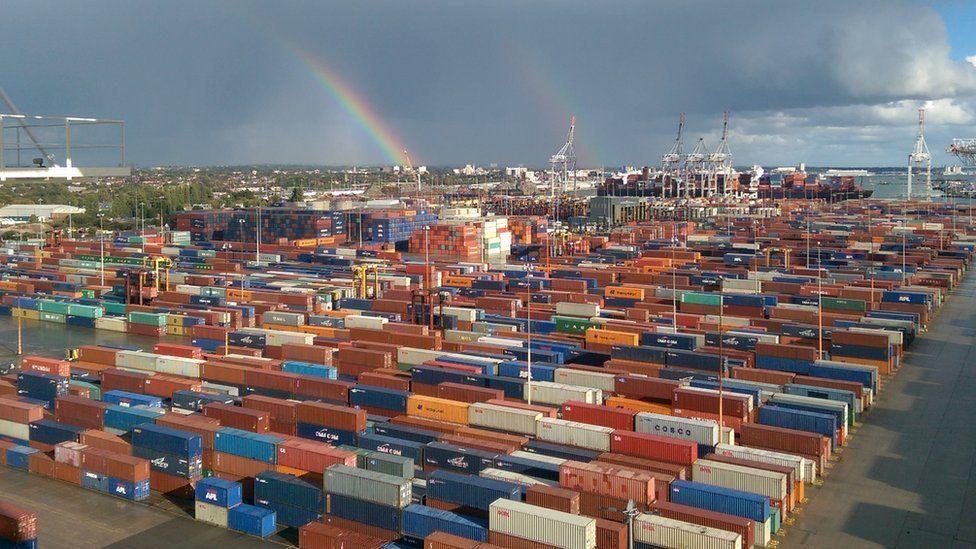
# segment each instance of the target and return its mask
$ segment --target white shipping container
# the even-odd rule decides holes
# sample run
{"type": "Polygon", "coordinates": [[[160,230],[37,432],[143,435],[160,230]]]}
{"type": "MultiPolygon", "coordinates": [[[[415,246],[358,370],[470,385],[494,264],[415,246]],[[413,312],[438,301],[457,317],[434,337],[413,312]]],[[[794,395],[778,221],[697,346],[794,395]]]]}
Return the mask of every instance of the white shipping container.
{"type": "Polygon", "coordinates": [[[444,315],[457,317],[459,321],[473,322],[478,321],[479,309],[451,306],[446,306],[442,309],[444,315]]]}
{"type": "Polygon", "coordinates": [[[599,305],[587,303],[560,302],[556,304],[556,314],[562,316],[589,317],[600,316],[600,309],[599,305]]]}
{"type": "Polygon", "coordinates": [[[54,458],[56,462],[70,464],[76,467],[81,467],[81,451],[88,446],[77,442],[67,441],[55,445],[54,454],[54,458]]]}
{"type": "MultiPolygon", "coordinates": [[[[561,405],[569,401],[582,402],[590,404],[603,404],[602,390],[597,389],[551,382],[537,381],[533,381],[531,385],[531,392],[532,402],[546,404],[561,405]]],[[[525,389],[528,390],[528,384],[525,389]]]]}
{"type": "Polygon", "coordinates": [[[477,332],[473,332],[457,330],[444,330],[444,341],[455,343],[468,343],[477,341],[481,334],[477,332]]]}
{"type": "Polygon", "coordinates": [[[384,326],[389,321],[385,318],[381,317],[377,317],[357,315],[350,315],[345,317],[344,318],[344,324],[346,328],[361,328],[378,330],[382,330],[384,326]]]}
{"type": "Polygon", "coordinates": [[[641,412],[635,415],[635,430],[638,432],[689,440],[709,446],[714,446],[720,442],[720,429],[718,423],[705,420],[686,418],[647,412],[641,412]]]}
{"type": "Polygon", "coordinates": [[[0,435],[14,438],[26,441],[30,439],[29,425],[18,423],[12,421],[0,419],[0,435]]]}
{"type": "Polygon", "coordinates": [[[512,471],[493,468],[486,468],[479,472],[479,476],[516,484],[521,486],[530,487],[536,485],[543,485],[557,487],[559,482],[545,480],[533,477],[512,471]]]}
{"type": "Polygon", "coordinates": [[[108,331],[121,332],[126,332],[127,328],[127,323],[124,317],[100,317],[95,319],[95,328],[108,331]]]}
{"type": "Polygon", "coordinates": [[[199,501],[195,501],[195,517],[198,521],[226,528],[228,527],[228,509],[220,506],[199,501]]]}
{"type": "Polygon", "coordinates": [[[512,500],[500,498],[489,505],[489,530],[526,539],[562,549],[596,549],[596,519],[540,507],[512,500]]]}
{"type": "Polygon", "coordinates": [[[722,443],[716,445],[715,454],[789,467],[794,468],[794,478],[807,483],[813,483],[816,479],[816,465],[813,461],[796,455],[758,448],[722,443]],[[805,462],[809,462],[813,467],[812,472],[805,462]]]}
{"type": "Polygon", "coordinates": [[[783,473],[704,459],[698,459],[692,467],[692,481],[759,494],[772,499],[781,501],[787,498],[787,475],[783,473]]]}
{"type": "Polygon", "coordinates": [[[518,450],[509,454],[513,457],[517,457],[534,460],[559,466],[570,460],[543,454],[540,454],[518,450]]]}
{"type": "Polygon", "coordinates": [[[201,289],[203,289],[199,286],[196,286],[184,284],[177,284],[175,287],[175,292],[192,295],[200,295],[201,289]]]}
{"type": "Polygon", "coordinates": [[[608,427],[588,424],[552,418],[543,418],[539,420],[537,437],[539,440],[605,452],[610,451],[610,440],[614,429],[608,427]]]}
{"type": "Polygon", "coordinates": [[[156,371],[156,363],[160,355],[139,351],[121,350],[116,355],[116,366],[146,371],[156,371]]]}
{"type": "Polygon", "coordinates": [[[469,406],[468,418],[470,425],[527,435],[536,436],[538,422],[544,415],[540,412],[486,403],[474,403],[469,406]]]}
{"type": "MultiPolygon", "coordinates": [[[[162,373],[194,378],[199,378],[201,365],[206,361],[203,360],[179,357],[161,356],[156,360],[156,371],[162,373]]],[[[151,379],[146,382],[151,382],[151,379]]]]}
{"type": "Polygon", "coordinates": [[[739,534],[715,528],[708,527],[650,514],[640,514],[634,519],[633,530],[634,540],[654,546],[670,549],[742,549],[742,540],[739,534]]]}
{"type": "Polygon", "coordinates": [[[613,393],[615,390],[615,375],[601,372],[595,372],[570,368],[559,368],[555,370],[554,377],[555,382],[567,385],[599,389],[604,392],[613,393]]]}

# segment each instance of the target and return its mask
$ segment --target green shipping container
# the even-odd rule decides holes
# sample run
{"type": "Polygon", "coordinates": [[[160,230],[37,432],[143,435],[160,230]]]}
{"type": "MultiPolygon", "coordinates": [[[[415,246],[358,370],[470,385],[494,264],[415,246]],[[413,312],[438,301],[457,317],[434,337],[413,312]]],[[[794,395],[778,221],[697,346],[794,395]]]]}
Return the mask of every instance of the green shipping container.
{"type": "Polygon", "coordinates": [[[61,323],[66,323],[66,315],[57,313],[40,311],[39,316],[39,320],[50,322],[61,323]]]}
{"type": "Polygon", "coordinates": [[[837,298],[823,296],[822,301],[823,309],[858,312],[866,312],[866,302],[862,300],[837,298]]]}
{"type": "Polygon", "coordinates": [[[66,314],[76,316],[87,318],[99,318],[103,316],[104,311],[101,307],[76,304],[70,304],[67,309],[66,314]]]}
{"type": "Polygon", "coordinates": [[[553,316],[552,318],[556,325],[555,330],[558,332],[579,335],[585,335],[587,328],[599,328],[601,325],[595,322],[589,321],[584,319],[558,316],[553,316]]]}
{"type": "Polygon", "coordinates": [[[89,398],[93,400],[101,400],[101,388],[97,385],[88,382],[77,380],[71,379],[69,381],[69,385],[75,387],[84,388],[89,390],[89,398]]]}
{"type": "Polygon", "coordinates": [[[128,321],[133,323],[156,326],[166,326],[166,314],[160,314],[140,312],[130,312],[128,315],[128,321]]]}
{"type": "Polygon", "coordinates": [[[124,303],[120,303],[111,301],[104,301],[103,305],[105,313],[112,315],[126,315],[126,306],[124,303]]]}
{"type": "Polygon", "coordinates": [[[70,303],[61,302],[45,300],[38,301],[38,310],[42,312],[47,312],[59,314],[68,314],[68,311],[70,303]]]}
{"type": "Polygon", "coordinates": [[[720,294],[715,294],[692,292],[684,292],[681,297],[681,302],[711,306],[720,306],[722,298],[720,294]]]}
{"type": "Polygon", "coordinates": [[[82,294],[84,298],[92,299],[96,298],[94,290],[90,289],[82,289],[82,294]]]}

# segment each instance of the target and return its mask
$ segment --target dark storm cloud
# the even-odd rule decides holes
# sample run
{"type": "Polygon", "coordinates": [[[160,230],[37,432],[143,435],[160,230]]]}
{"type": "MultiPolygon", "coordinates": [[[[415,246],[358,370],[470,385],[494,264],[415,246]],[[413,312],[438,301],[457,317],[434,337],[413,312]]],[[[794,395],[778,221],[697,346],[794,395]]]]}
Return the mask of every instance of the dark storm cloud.
{"type": "Polygon", "coordinates": [[[689,112],[689,144],[701,133],[714,145],[723,110],[732,110],[732,146],[738,163],[900,164],[912,142],[915,108],[930,100],[932,147],[972,126],[976,67],[950,59],[944,25],[934,10],[919,3],[883,0],[859,2],[743,1],[638,2],[526,1],[463,2],[446,0],[297,2],[228,2],[79,2],[7,1],[0,27],[5,40],[0,56],[4,86],[26,112],[119,117],[127,120],[130,158],[139,164],[190,163],[302,162],[338,164],[386,162],[381,150],[315,79],[288,44],[310,51],[337,72],[370,103],[416,157],[431,165],[476,162],[540,164],[559,146],[569,115],[577,115],[582,162],[612,164],[656,162],[670,143],[678,112],[689,112]]]}

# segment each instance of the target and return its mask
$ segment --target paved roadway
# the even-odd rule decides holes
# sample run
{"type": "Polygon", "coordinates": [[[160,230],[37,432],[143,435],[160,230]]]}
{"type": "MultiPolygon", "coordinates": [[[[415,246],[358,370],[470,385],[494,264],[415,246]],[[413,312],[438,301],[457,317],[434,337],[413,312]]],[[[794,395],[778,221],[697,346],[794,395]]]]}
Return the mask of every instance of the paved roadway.
{"type": "Polygon", "coordinates": [[[196,521],[173,505],[157,502],[169,510],[129,502],[58,481],[0,466],[0,498],[33,510],[39,515],[39,547],[53,549],[86,548],[149,549],[240,547],[244,548],[275,547],[271,543],[196,521]]]}
{"type": "Polygon", "coordinates": [[[976,276],[970,274],[951,296],[928,331],[914,342],[905,364],[886,387],[820,488],[806,491],[810,500],[787,533],[782,545],[789,547],[857,548],[864,547],[976,547],[976,472],[973,467],[976,456],[976,355],[976,276]]]}

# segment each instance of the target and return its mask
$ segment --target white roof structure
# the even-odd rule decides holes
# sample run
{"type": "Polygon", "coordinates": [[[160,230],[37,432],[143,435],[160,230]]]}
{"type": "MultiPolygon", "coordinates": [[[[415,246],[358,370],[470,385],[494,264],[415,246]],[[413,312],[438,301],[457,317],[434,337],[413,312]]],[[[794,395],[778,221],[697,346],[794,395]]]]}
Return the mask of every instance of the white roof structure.
{"type": "Polygon", "coordinates": [[[14,204],[0,207],[0,218],[29,217],[34,214],[38,219],[48,219],[55,215],[75,215],[85,213],[85,209],[68,205],[52,204],[14,204]]]}

